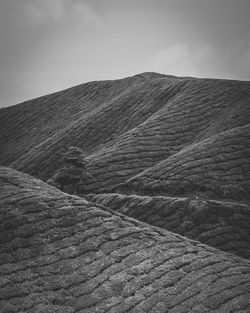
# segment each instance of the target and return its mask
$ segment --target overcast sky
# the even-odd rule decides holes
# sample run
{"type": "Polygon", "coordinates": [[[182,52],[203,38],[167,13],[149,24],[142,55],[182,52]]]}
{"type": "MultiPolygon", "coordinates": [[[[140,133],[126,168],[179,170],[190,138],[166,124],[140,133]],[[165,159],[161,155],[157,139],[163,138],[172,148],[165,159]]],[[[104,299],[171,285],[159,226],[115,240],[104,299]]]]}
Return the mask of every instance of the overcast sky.
{"type": "Polygon", "coordinates": [[[180,76],[208,77],[250,80],[250,0],[0,0],[0,107],[6,106],[92,80],[113,79],[129,76],[142,72],[151,71],[180,76]]]}

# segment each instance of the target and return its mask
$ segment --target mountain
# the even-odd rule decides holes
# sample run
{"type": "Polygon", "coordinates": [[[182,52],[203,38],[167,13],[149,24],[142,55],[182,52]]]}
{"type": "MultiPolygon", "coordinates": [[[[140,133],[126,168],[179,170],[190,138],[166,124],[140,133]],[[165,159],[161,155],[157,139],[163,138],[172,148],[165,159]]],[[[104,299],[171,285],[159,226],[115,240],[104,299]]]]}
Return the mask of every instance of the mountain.
{"type": "Polygon", "coordinates": [[[250,312],[250,86],[250,82],[173,76],[154,73],[144,73],[113,81],[94,81],[0,110],[0,312],[7,313],[62,313],[84,312],[88,313],[147,312],[158,313],[250,312]],[[68,185],[59,185],[67,179],[68,185]]]}
{"type": "Polygon", "coordinates": [[[63,154],[69,146],[77,146],[86,152],[90,171],[97,180],[86,183],[86,192],[114,192],[166,195],[171,196],[187,194],[206,196],[210,198],[249,199],[250,192],[250,141],[249,137],[250,117],[250,82],[210,79],[180,78],[153,73],[144,73],[133,77],[112,81],[91,82],[11,107],[0,110],[0,143],[2,148],[0,154],[0,165],[9,166],[47,181],[63,163],[63,154]]]}
{"type": "Polygon", "coordinates": [[[0,247],[1,251],[0,266],[0,312],[61,312],[65,313],[84,312],[192,312],[248,312],[250,308],[249,298],[250,282],[250,262],[179,235],[138,221],[75,196],[64,193],[32,177],[4,167],[0,167],[0,200],[1,236],[0,247]]]}
{"type": "Polygon", "coordinates": [[[238,203],[221,201],[195,199],[189,198],[156,196],[152,197],[148,196],[128,195],[110,193],[108,194],[90,194],[83,196],[88,200],[112,209],[117,212],[131,217],[151,225],[153,225],[201,242],[221,250],[235,254],[245,258],[250,259],[250,206],[238,203]]]}

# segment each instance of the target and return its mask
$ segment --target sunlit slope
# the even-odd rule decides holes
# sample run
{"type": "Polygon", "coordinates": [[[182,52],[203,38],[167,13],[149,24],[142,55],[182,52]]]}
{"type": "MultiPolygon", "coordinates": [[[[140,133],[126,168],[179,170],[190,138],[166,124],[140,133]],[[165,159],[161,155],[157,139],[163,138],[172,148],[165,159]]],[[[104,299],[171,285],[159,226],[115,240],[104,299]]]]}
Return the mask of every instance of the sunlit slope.
{"type": "Polygon", "coordinates": [[[31,177],[6,168],[0,167],[0,216],[1,220],[0,263],[0,304],[1,312],[65,312],[69,313],[82,312],[181,312],[185,313],[204,312],[248,312],[250,308],[249,298],[250,286],[250,263],[243,259],[159,228],[150,226],[119,214],[109,209],[100,207],[80,198],[63,193],[31,177]]]}

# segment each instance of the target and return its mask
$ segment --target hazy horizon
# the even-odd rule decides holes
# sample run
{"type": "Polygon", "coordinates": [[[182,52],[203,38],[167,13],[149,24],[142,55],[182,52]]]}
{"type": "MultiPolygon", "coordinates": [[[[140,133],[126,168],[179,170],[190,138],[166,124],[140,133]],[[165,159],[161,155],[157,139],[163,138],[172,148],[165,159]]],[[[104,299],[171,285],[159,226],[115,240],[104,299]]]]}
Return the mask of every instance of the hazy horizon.
{"type": "Polygon", "coordinates": [[[99,80],[117,79],[145,72],[156,72],[169,75],[245,80],[250,80],[250,1],[246,0],[109,0],[102,1],[94,0],[3,0],[0,4],[0,107],[4,107],[74,86],[88,81],[99,80]]]}

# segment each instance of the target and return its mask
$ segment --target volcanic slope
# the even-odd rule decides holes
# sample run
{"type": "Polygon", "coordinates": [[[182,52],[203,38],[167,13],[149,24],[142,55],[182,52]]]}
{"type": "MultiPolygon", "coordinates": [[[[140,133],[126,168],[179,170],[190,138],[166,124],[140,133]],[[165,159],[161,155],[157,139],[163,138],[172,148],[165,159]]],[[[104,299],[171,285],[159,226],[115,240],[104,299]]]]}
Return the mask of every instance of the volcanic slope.
{"type": "Polygon", "coordinates": [[[250,312],[250,265],[249,261],[156,227],[151,226],[89,202],[81,198],[64,193],[32,177],[4,167],[0,167],[0,216],[1,220],[0,267],[0,310],[5,313],[10,312],[59,312],[65,313],[84,312],[135,312],[139,313],[146,312],[192,313],[203,312],[225,313],[232,312],[250,312]]]}
{"type": "Polygon", "coordinates": [[[185,193],[202,194],[212,197],[240,199],[249,198],[250,190],[250,160],[249,137],[250,113],[250,82],[209,79],[181,78],[153,73],[145,73],[117,81],[94,82],[75,87],[63,92],[9,108],[0,111],[0,119],[3,130],[0,141],[3,148],[0,156],[1,164],[7,165],[45,180],[49,179],[62,164],[62,156],[69,145],[76,145],[88,154],[89,170],[96,180],[87,182],[85,188],[86,192],[91,193],[117,191],[123,193],[144,193],[145,188],[147,194],[176,195],[185,193]],[[25,108],[23,115],[21,109],[25,108]]]}
{"type": "Polygon", "coordinates": [[[186,198],[178,198],[158,196],[153,197],[147,196],[128,195],[110,193],[108,194],[91,194],[83,196],[88,200],[112,209],[115,211],[152,225],[171,231],[196,240],[224,251],[230,252],[245,258],[250,259],[250,206],[243,204],[221,201],[186,198]]]}

